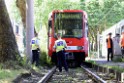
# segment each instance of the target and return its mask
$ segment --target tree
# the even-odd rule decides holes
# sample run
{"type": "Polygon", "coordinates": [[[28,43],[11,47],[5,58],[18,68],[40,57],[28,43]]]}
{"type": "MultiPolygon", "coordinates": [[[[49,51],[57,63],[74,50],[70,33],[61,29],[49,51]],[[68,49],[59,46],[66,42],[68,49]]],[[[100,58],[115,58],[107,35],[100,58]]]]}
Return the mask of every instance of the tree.
{"type": "Polygon", "coordinates": [[[33,15],[34,12],[33,7],[34,1],[32,0],[16,0],[16,4],[19,9],[20,13],[21,13],[22,21],[26,31],[26,54],[29,60],[30,59],[31,61],[31,51],[30,42],[34,35],[34,30],[35,32],[34,27],[34,13],[33,15]],[[26,5],[27,3],[27,7],[26,9],[26,5]]]}
{"type": "Polygon", "coordinates": [[[13,61],[17,61],[17,57],[19,54],[15,38],[13,31],[12,25],[10,20],[9,15],[7,11],[6,6],[4,0],[0,0],[0,63],[5,63],[5,62],[13,60],[13,61]]]}
{"type": "Polygon", "coordinates": [[[23,26],[26,27],[26,0],[16,0],[16,4],[19,9],[20,13],[22,18],[23,26]]]}
{"type": "Polygon", "coordinates": [[[86,0],[85,1],[83,0],[80,1],[85,3],[83,7],[82,5],[82,9],[84,9],[88,14],[89,31],[90,35],[89,33],[89,37],[91,41],[92,42],[96,42],[97,44],[96,40],[97,42],[97,29],[101,35],[101,33],[102,31],[108,28],[113,25],[119,21],[123,19],[124,16],[123,11],[124,13],[123,7],[124,9],[124,1],[122,0],[96,0],[98,1],[94,0],[91,0],[87,2],[86,0]]]}

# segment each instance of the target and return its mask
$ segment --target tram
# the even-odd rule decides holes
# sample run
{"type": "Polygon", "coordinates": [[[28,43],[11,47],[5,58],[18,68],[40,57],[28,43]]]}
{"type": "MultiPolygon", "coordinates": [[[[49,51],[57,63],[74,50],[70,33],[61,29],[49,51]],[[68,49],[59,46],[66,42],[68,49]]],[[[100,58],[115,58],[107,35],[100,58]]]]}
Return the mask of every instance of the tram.
{"type": "Polygon", "coordinates": [[[56,63],[56,59],[57,59],[55,54],[56,54],[54,49],[53,51],[53,46],[57,38],[56,39],[56,34],[59,33],[63,34],[62,35],[62,39],[64,39],[66,41],[67,45],[66,54],[65,52],[67,62],[69,63],[67,64],[74,65],[80,65],[84,60],[85,62],[85,59],[88,55],[88,30],[87,13],[85,11],[81,10],[55,10],[51,12],[49,16],[48,25],[48,52],[49,56],[53,59],[51,60],[56,63]]]}

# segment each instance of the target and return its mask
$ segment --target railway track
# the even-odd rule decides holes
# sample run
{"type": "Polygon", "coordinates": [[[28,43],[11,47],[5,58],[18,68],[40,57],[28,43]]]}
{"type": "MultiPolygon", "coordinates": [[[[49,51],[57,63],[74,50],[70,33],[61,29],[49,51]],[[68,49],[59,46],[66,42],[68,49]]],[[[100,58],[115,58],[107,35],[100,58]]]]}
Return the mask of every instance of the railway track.
{"type": "Polygon", "coordinates": [[[118,80],[118,77],[117,74],[114,74],[118,72],[115,72],[114,70],[108,69],[107,68],[104,68],[100,66],[97,66],[97,65],[93,65],[94,64],[88,63],[88,62],[84,62],[82,67],[84,70],[87,70],[87,72],[89,72],[88,74],[89,74],[90,77],[90,74],[93,74],[91,75],[93,78],[96,79],[98,83],[100,82],[100,83],[123,83],[118,80]],[[84,66],[84,68],[83,67],[84,66]],[[90,72],[92,72],[90,73],[90,72]],[[98,79],[98,80],[97,80],[98,79]]]}
{"type": "Polygon", "coordinates": [[[14,83],[122,83],[117,81],[116,80],[110,73],[106,73],[98,72],[94,69],[90,66],[92,65],[85,64],[84,66],[84,64],[79,68],[73,68],[69,69],[69,72],[65,72],[63,68],[63,71],[60,73],[56,67],[52,67],[54,68],[48,70],[44,72],[43,70],[42,73],[42,74],[35,73],[29,74],[29,78],[28,75],[25,79],[24,77],[23,80],[22,80],[14,83]]]}
{"type": "Polygon", "coordinates": [[[69,69],[69,72],[67,72],[63,71],[62,73],[58,72],[58,71],[55,66],[54,68],[53,66],[52,70],[47,73],[38,83],[108,83],[102,79],[98,76],[90,71],[90,70],[83,66],[80,67],[82,68],[79,68],[69,69]]]}

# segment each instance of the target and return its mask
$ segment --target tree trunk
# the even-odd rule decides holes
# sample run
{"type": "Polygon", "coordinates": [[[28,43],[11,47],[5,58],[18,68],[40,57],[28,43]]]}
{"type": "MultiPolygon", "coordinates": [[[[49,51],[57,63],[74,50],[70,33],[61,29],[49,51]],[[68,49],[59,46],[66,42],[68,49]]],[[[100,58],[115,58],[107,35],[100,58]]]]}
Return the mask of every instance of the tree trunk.
{"type": "Polygon", "coordinates": [[[16,0],[16,4],[19,9],[20,13],[22,18],[23,26],[26,27],[26,0],[16,0]]]}
{"type": "Polygon", "coordinates": [[[31,54],[32,56],[31,52],[31,48],[30,43],[31,40],[34,36],[34,7],[33,9],[34,5],[34,0],[16,0],[16,4],[19,9],[20,13],[21,13],[22,21],[26,31],[26,54],[29,60],[31,60],[31,54]],[[27,3],[27,7],[26,5],[27,3]]]}
{"type": "Polygon", "coordinates": [[[13,32],[12,24],[11,23],[8,12],[7,11],[6,6],[4,0],[0,0],[0,63],[4,63],[4,62],[12,60],[15,61],[17,60],[16,56],[19,55],[17,46],[14,33],[13,32]]]}
{"type": "Polygon", "coordinates": [[[31,59],[32,56],[30,43],[32,38],[34,37],[34,0],[25,0],[27,1],[26,4],[27,2],[26,16],[26,51],[28,59],[31,61],[32,57],[31,59]]]}

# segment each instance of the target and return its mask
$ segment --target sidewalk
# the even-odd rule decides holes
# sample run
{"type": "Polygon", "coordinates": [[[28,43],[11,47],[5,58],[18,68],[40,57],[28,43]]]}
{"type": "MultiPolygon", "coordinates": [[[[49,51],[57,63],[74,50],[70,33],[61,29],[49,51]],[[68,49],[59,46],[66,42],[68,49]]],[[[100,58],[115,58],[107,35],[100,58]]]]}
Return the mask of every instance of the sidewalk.
{"type": "Polygon", "coordinates": [[[124,62],[115,62],[109,61],[108,63],[107,58],[96,58],[94,59],[88,58],[85,60],[90,60],[94,61],[98,64],[105,66],[108,66],[106,65],[111,66],[115,66],[124,68],[124,62]]]}

